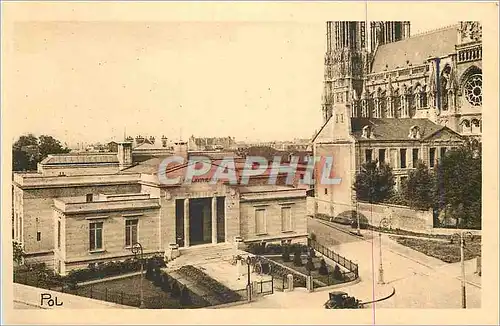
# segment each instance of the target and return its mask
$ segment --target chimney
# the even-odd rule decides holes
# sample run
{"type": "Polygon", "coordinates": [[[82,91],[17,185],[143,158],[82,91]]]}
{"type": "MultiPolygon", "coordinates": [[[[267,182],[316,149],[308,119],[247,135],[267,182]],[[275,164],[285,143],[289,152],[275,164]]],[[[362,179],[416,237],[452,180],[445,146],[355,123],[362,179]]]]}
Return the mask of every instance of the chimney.
{"type": "Polygon", "coordinates": [[[119,164],[119,169],[122,170],[131,166],[132,166],[133,161],[132,160],[132,143],[130,142],[119,142],[118,145],[118,155],[117,153],[119,164]]]}
{"type": "Polygon", "coordinates": [[[167,142],[168,138],[164,136],[163,135],[161,139],[162,145],[162,147],[167,147],[167,142]]]}
{"type": "Polygon", "coordinates": [[[143,143],[145,139],[140,135],[135,138],[137,146],[138,145],[139,145],[143,143]]]}
{"type": "Polygon", "coordinates": [[[186,161],[188,157],[188,146],[187,142],[180,140],[174,143],[174,155],[177,156],[183,157],[186,161]]]}

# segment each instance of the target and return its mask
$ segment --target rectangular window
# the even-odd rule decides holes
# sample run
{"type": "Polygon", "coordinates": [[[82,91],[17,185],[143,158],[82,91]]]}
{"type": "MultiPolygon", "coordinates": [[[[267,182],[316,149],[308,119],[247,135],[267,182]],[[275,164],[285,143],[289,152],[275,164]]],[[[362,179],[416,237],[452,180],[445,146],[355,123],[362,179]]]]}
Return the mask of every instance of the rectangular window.
{"type": "Polygon", "coordinates": [[[385,161],[386,149],[379,149],[379,162],[381,163],[385,163],[385,161]]]}
{"type": "Polygon", "coordinates": [[[418,163],[419,157],[419,149],[413,149],[412,152],[412,165],[415,169],[416,168],[418,163]]]}
{"type": "Polygon", "coordinates": [[[256,234],[262,234],[266,233],[266,224],[265,213],[265,209],[256,209],[255,212],[255,220],[256,226],[255,230],[256,234]]]}
{"type": "Polygon", "coordinates": [[[400,149],[400,168],[406,168],[406,149],[400,149]]]}
{"type": "Polygon", "coordinates": [[[371,162],[372,160],[372,149],[366,149],[365,152],[365,162],[371,162]]]}
{"type": "Polygon", "coordinates": [[[37,234],[37,241],[41,241],[41,232],[38,231],[37,234]]]}
{"type": "Polygon", "coordinates": [[[443,158],[445,156],[447,148],[446,147],[442,147],[441,149],[440,147],[440,157],[443,158]]]}
{"type": "Polygon", "coordinates": [[[92,202],[93,200],[93,194],[87,194],[86,197],[86,202],[92,202]]]}
{"type": "Polygon", "coordinates": [[[58,221],[57,238],[57,245],[59,249],[61,246],[61,221],[58,221]]]}
{"type": "Polygon", "coordinates": [[[90,248],[89,246],[90,251],[98,250],[102,249],[102,238],[103,226],[103,222],[97,222],[93,223],[90,223],[90,232],[89,236],[90,248]]]}
{"type": "Polygon", "coordinates": [[[136,219],[134,220],[128,220],[126,221],[125,232],[125,245],[127,246],[131,246],[138,242],[137,237],[138,224],[138,220],[136,219]]]}
{"type": "Polygon", "coordinates": [[[434,167],[435,161],[435,156],[436,148],[430,148],[429,151],[429,165],[430,167],[434,167]]]}
{"type": "Polygon", "coordinates": [[[328,190],[326,187],[324,190],[324,194],[327,195],[328,195],[328,190]]]}
{"type": "Polygon", "coordinates": [[[282,231],[292,231],[292,220],[291,207],[282,207],[281,210],[281,219],[282,231]]]}

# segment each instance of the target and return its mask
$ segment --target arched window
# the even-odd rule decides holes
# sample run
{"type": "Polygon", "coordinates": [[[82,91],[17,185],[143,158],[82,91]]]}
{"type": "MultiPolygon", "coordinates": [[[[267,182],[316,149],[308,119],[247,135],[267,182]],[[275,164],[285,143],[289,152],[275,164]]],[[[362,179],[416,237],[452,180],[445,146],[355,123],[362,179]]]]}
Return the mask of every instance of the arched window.
{"type": "Polygon", "coordinates": [[[427,99],[427,90],[425,86],[424,87],[423,85],[422,90],[420,97],[421,104],[420,105],[421,108],[426,108],[428,106],[427,99]]]}
{"type": "Polygon", "coordinates": [[[364,126],[362,130],[362,137],[365,138],[371,138],[371,132],[372,134],[371,126],[367,125],[368,126],[364,126]]]}
{"type": "Polygon", "coordinates": [[[477,134],[481,133],[480,122],[481,121],[477,119],[473,119],[471,122],[471,129],[472,133],[477,134]]]}
{"type": "Polygon", "coordinates": [[[469,133],[471,132],[471,128],[469,120],[464,120],[459,124],[461,125],[461,129],[462,133],[469,133]]]}
{"type": "Polygon", "coordinates": [[[401,111],[400,113],[401,107],[401,98],[399,94],[399,89],[396,89],[394,92],[393,97],[394,117],[397,118],[401,116],[401,111]]]}

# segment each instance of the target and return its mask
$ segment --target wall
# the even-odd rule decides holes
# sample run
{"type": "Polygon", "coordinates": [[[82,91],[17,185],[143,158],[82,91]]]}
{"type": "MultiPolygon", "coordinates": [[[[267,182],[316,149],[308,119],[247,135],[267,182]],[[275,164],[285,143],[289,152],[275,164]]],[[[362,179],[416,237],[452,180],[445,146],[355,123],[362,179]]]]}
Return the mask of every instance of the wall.
{"type": "Polygon", "coordinates": [[[358,212],[364,215],[368,220],[371,225],[379,227],[381,219],[386,218],[391,221],[391,227],[416,232],[430,232],[433,227],[433,215],[432,210],[426,211],[414,210],[407,207],[394,205],[380,205],[376,204],[370,205],[369,203],[359,202],[358,207],[358,212]]]}
{"type": "Polygon", "coordinates": [[[72,269],[82,264],[87,265],[91,262],[116,257],[121,257],[133,254],[129,248],[125,247],[125,221],[129,219],[138,219],[138,241],[142,246],[145,253],[159,251],[160,247],[159,236],[159,209],[144,209],[137,211],[125,210],[113,212],[99,213],[88,213],[63,216],[65,228],[64,229],[65,247],[64,245],[66,267],[67,271],[72,269]],[[103,222],[103,250],[98,252],[89,252],[89,226],[91,222],[103,222]],[[123,215],[132,213],[141,215],[132,217],[124,217],[123,215]],[[95,218],[104,215],[108,218],[95,218]]]}
{"type": "Polygon", "coordinates": [[[355,170],[354,163],[354,144],[348,143],[341,143],[339,144],[317,144],[315,150],[315,156],[326,157],[333,157],[332,177],[341,178],[340,184],[323,184],[321,181],[322,169],[317,165],[315,172],[315,195],[318,205],[318,213],[334,216],[338,215],[344,208],[347,209],[352,205],[353,194],[352,185],[354,181],[355,170]]]}
{"type": "Polygon", "coordinates": [[[66,176],[83,175],[108,174],[118,173],[119,169],[118,164],[106,164],[98,165],[74,166],[69,166],[69,168],[66,164],[62,167],[58,166],[48,166],[40,165],[39,172],[44,176],[59,176],[63,172],[66,176]]]}
{"type": "Polygon", "coordinates": [[[245,241],[254,241],[275,239],[275,240],[292,238],[307,235],[307,218],[306,197],[301,198],[285,199],[276,199],[240,202],[241,235],[245,241]],[[264,207],[266,216],[266,230],[265,234],[257,235],[256,230],[255,209],[264,207]],[[281,207],[291,207],[292,221],[292,232],[282,232],[281,211],[281,207]]]}
{"type": "Polygon", "coordinates": [[[89,193],[97,194],[100,193],[132,193],[141,191],[139,184],[129,184],[127,185],[106,185],[84,186],[78,186],[38,189],[30,189],[22,190],[22,205],[19,212],[23,219],[23,241],[26,253],[51,252],[54,247],[53,218],[53,198],[84,196],[89,193]],[[37,232],[41,232],[41,240],[37,242],[37,232]]]}

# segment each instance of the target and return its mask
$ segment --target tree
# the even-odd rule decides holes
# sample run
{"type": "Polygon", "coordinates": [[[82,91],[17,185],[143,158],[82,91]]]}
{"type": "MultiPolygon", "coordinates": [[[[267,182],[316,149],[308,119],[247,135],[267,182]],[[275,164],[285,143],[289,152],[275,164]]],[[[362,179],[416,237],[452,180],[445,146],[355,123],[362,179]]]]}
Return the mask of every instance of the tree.
{"type": "Polygon", "coordinates": [[[29,134],[18,137],[20,138],[12,145],[12,165],[13,171],[28,171],[37,169],[37,163],[38,163],[50,154],[56,154],[67,153],[71,150],[62,146],[59,140],[57,140],[51,136],[41,135],[39,139],[32,134],[29,134]]]}
{"type": "Polygon", "coordinates": [[[18,264],[18,265],[23,263],[23,259],[25,254],[23,248],[21,244],[15,241],[13,241],[13,261],[18,264]]]}
{"type": "Polygon", "coordinates": [[[296,249],[294,253],[294,254],[293,264],[296,266],[302,266],[303,264],[301,257],[301,250],[297,249],[296,249]]]}
{"type": "Polygon", "coordinates": [[[481,144],[472,140],[466,142],[461,147],[448,151],[445,156],[441,158],[435,168],[435,172],[437,181],[434,191],[435,205],[438,210],[446,209],[447,214],[451,213],[458,222],[461,227],[468,228],[477,228],[481,226],[481,190],[482,186],[481,151],[481,144]]]}
{"type": "Polygon", "coordinates": [[[289,262],[290,260],[290,250],[288,245],[285,245],[283,248],[282,258],[284,262],[289,262]]]}
{"type": "Polygon", "coordinates": [[[18,171],[35,170],[39,158],[38,147],[38,139],[32,134],[28,134],[26,135],[20,136],[18,140],[12,145],[12,154],[13,166],[12,164],[13,171],[18,171]]]}
{"type": "Polygon", "coordinates": [[[307,261],[305,266],[306,270],[310,272],[315,270],[316,268],[313,261],[312,262],[312,257],[309,256],[307,259],[307,261]]]}
{"type": "Polygon", "coordinates": [[[318,270],[318,273],[321,275],[328,275],[328,268],[326,264],[326,261],[323,259],[321,259],[320,262],[320,266],[318,270]]]}
{"type": "Polygon", "coordinates": [[[421,160],[417,164],[416,169],[409,172],[407,181],[402,186],[402,196],[409,206],[416,209],[427,210],[433,206],[434,202],[434,196],[435,180],[434,175],[421,160]]]}
{"type": "Polygon", "coordinates": [[[334,269],[333,274],[334,279],[341,280],[343,280],[343,275],[338,265],[335,265],[334,269]]]}
{"type": "Polygon", "coordinates": [[[361,170],[358,174],[357,172],[353,188],[356,192],[357,199],[376,203],[377,202],[381,202],[389,198],[393,193],[393,189],[395,182],[391,167],[384,163],[378,164],[378,160],[362,163],[361,170]]]}
{"type": "Polygon", "coordinates": [[[59,140],[57,140],[51,136],[45,135],[41,135],[39,138],[39,146],[40,156],[41,156],[40,160],[42,160],[50,154],[62,154],[67,153],[70,151],[67,147],[63,147],[61,144],[59,140]]]}

